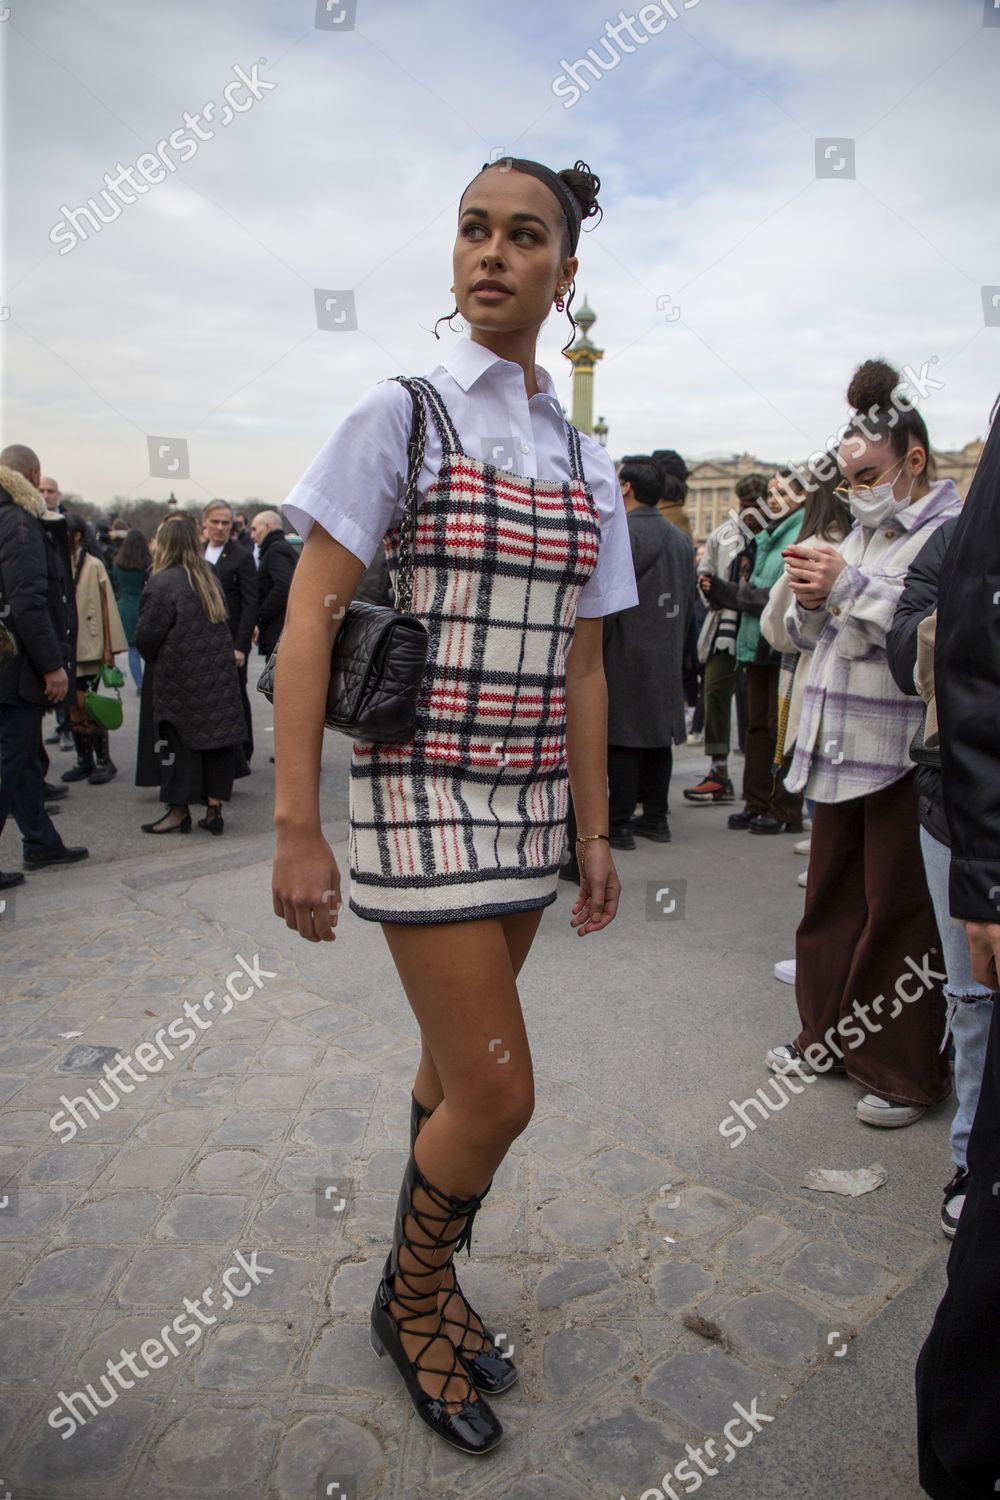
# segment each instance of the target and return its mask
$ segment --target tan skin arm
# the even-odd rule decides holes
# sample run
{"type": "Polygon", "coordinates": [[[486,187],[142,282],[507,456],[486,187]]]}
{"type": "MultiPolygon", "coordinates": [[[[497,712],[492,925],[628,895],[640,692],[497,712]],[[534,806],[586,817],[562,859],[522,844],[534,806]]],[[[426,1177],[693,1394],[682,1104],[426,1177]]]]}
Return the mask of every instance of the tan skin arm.
{"type": "MultiPolygon", "coordinates": [[[[603,664],[603,623],[601,618],[577,618],[566,667],[566,734],[569,780],[580,835],[608,832],[607,745],[607,688],[603,664]]],[[[581,888],[572,910],[571,924],[581,936],[607,927],[617,914],[621,888],[607,840],[601,839],[577,845],[576,851],[581,871],[581,888]]]]}
{"type": "Polygon", "coordinates": [[[275,674],[275,814],[276,844],[272,880],[273,911],[309,942],[332,941],[341,903],[340,874],[334,854],[322,831],[319,798],[320,769],[331,652],[339,626],[364,570],[364,563],[317,524],[310,531],[293,575],[275,674]]]}

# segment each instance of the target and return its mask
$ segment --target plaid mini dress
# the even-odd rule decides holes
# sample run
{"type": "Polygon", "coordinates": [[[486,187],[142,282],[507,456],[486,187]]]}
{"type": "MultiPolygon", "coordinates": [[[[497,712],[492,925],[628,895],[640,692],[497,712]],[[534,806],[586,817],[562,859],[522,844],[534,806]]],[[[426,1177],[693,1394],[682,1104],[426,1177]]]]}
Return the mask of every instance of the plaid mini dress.
{"type": "MultiPolygon", "coordinates": [[[[411,611],[428,628],[429,648],[412,740],[391,745],[354,741],[350,774],[349,907],[366,920],[423,923],[465,920],[544,907],[554,901],[568,809],[565,727],[565,669],[581,590],[595,568],[602,534],[597,505],[584,476],[578,431],[566,422],[571,480],[545,481],[509,472],[466,455],[438,389],[424,378],[414,381],[439,433],[444,455],[436,478],[419,504],[413,549],[414,571],[411,611]]],[[[383,539],[389,573],[395,580],[401,528],[397,524],[383,539]]]]}

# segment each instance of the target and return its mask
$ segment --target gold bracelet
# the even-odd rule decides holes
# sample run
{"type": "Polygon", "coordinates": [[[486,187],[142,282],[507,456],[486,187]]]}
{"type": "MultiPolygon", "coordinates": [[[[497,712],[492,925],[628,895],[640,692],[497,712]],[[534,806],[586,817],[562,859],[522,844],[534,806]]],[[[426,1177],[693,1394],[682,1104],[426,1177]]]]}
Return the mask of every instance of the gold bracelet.
{"type": "Polygon", "coordinates": [[[602,834],[593,834],[595,835],[583,836],[578,836],[576,840],[577,843],[591,841],[601,839],[609,840],[609,836],[602,834]]]}

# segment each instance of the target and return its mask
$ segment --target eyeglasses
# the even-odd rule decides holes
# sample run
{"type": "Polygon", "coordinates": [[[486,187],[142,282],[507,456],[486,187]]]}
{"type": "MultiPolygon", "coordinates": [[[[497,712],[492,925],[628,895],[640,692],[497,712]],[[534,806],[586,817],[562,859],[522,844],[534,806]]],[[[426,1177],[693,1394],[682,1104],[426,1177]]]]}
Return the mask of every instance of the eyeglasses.
{"type": "Polygon", "coordinates": [[[847,503],[852,493],[867,499],[872,498],[877,487],[886,477],[891,472],[905,462],[907,454],[905,455],[876,478],[873,484],[849,485],[846,481],[834,488],[833,494],[847,503]]]}

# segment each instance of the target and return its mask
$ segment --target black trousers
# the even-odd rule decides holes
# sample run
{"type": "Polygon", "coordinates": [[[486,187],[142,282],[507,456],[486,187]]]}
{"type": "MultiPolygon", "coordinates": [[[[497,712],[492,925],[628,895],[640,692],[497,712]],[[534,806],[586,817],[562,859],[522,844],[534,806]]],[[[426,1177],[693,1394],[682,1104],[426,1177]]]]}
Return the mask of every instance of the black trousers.
{"type": "Polygon", "coordinates": [[[19,704],[0,704],[0,833],[9,815],[13,816],[21,833],[25,857],[62,842],[44,807],[42,748],[42,731],[43,705],[19,704]]]}
{"type": "Polygon", "coordinates": [[[918,1361],[916,1375],[919,1466],[920,1484],[934,1500],[970,1500],[995,1494],[1000,1476],[1000,1426],[996,1420],[1000,1383],[1000,1149],[1000,1016],[995,1003],[980,1096],[968,1147],[969,1187],[948,1262],[948,1287],[918,1361]]]}
{"type": "Polygon", "coordinates": [[[241,697],[247,729],[247,736],[243,745],[244,753],[248,763],[251,759],[254,751],[253,722],[247,687],[250,654],[237,669],[241,697]]]}
{"type": "Polygon", "coordinates": [[[609,821],[612,827],[629,822],[634,813],[638,802],[642,800],[644,817],[652,819],[666,818],[668,807],[669,786],[672,772],[672,747],[643,748],[608,745],[609,821]]]}

